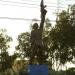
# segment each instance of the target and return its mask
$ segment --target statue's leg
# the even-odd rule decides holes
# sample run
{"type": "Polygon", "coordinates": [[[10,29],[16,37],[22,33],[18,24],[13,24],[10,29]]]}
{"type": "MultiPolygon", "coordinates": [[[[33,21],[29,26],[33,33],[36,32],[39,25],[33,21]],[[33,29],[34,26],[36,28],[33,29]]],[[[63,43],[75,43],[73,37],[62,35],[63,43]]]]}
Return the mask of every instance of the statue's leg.
{"type": "Polygon", "coordinates": [[[37,55],[37,49],[36,51],[37,47],[38,46],[34,45],[33,44],[32,51],[30,59],[30,64],[32,64],[35,58],[36,53],[37,55]]]}
{"type": "Polygon", "coordinates": [[[39,64],[43,64],[44,63],[43,56],[43,47],[41,46],[40,45],[37,56],[37,61],[38,59],[39,64]]]}

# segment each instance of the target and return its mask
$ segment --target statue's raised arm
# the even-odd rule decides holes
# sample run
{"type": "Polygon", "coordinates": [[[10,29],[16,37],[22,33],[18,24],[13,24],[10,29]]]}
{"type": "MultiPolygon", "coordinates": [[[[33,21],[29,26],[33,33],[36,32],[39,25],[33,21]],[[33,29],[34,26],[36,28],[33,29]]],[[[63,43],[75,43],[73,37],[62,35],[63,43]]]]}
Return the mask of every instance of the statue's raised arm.
{"type": "Polygon", "coordinates": [[[41,0],[41,5],[40,3],[41,11],[41,19],[40,28],[42,32],[43,30],[44,23],[45,19],[45,16],[47,12],[45,8],[46,6],[44,4],[43,0],[41,0]]]}

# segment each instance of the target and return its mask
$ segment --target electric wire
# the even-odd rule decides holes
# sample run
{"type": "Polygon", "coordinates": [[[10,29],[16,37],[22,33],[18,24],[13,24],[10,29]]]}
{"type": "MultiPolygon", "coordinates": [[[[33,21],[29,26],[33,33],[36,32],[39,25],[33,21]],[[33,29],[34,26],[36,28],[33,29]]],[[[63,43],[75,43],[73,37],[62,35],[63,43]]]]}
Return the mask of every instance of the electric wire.
{"type": "MultiPolygon", "coordinates": [[[[19,5],[7,4],[0,3],[0,5],[4,5],[11,6],[23,7],[28,8],[35,8],[39,9],[41,8],[36,6],[32,6],[24,5],[26,6],[20,5],[19,5]]],[[[56,8],[52,9],[52,8],[47,7],[48,10],[56,10],[56,8]]]]}
{"type": "MultiPolygon", "coordinates": [[[[0,0],[0,2],[12,3],[14,3],[26,5],[38,6],[41,6],[39,4],[27,3],[28,2],[24,3],[26,2],[22,3],[24,2],[20,2],[8,1],[0,0]]],[[[57,6],[53,6],[47,5],[47,7],[56,7],[57,9],[57,6]]],[[[59,7],[62,8],[66,8],[64,7],[59,7]]]]}
{"type": "MultiPolygon", "coordinates": [[[[6,3],[12,3],[12,4],[2,4],[2,5],[12,5],[12,6],[27,7],[26,5],[31,6],[31,8],[40,8],[38,6],[41,6],[37,4],[37,5],[32,3],[25,3],[25,2],[23,3],[23,2],[4,1],[4,0],[0,0],[0,2],[3,2],[4,3],[6,2],[6,3]],[[16,4],[17,3],[18,4],[23,4],[22,6],[21,5],[13,5],[13,4],[16,4]],[[35,5],[37,7],[31,6],[31,5],[35,5]],[[23,6],[23,5],[25,5],[23,6]]],[[[0,19],[23,20],[25,21],[26,20],[26,21],[30,21],[34,19],[25,19],[25,18],[11,18],[11,17],[0,17],[0,19]]],[[[56,7],[57,8],[57,6],[47,6],[49,8],[49,7],[56,7]]],[[[53,22],[56,22],[56,20],[49,20],[53,22]]],[[[40,21],[40,20],[37,20],[37,21],[40,21]]],[[[29,9],[30,7],[28,7],[29,9]]],[[[60,6],[59,8],[61,8],[60,6]]],[[[54,9],[51,9],[54,10],[54,9]]],[[[0,3],[1,4],[1,3],[0,3]]]]}
{"type": "MultiPolygon", "coordinates": [[[[28,21],[40,21],[42,20],[34,19],[28,19],[22,18],[18,18],[6,17],[0,17],[0,19],[6,19],[13,20],[17,20],[28,21]]],[[[52,22],[56,22],[56,20],[49,20],[52,22]]]]}
{"type": "MultiPolygon", "coordinates": [[[[0,3],[2,5],[14,6],[21,7],[31,8],[35,8],[39,9],[41,7],[35,6],[25,5],[21,5],[9,4],[0,3]]],[[[56,8],[53,8],[53,9],[49,7],[46,8],[49,10],[56,10],[56,8]]]]}
{"type": "MultiPolygon", "coordinates": [[[[20,0],[24,2],[27,1],[25,2],[29,2],[32,1],[30,2],[40,3],[40,1],[39,1],[27,0],[23,1],[25,0],[20,0]]],[[[46,3],[49,4],[56,4],[58,3],[50,2],[44,2],[46,5],[46,3]]]]}
{"type": "Polygon", "coordinates": [[[0,0],[2,2],[13,3],[22,4],[33,5],[40,6],[38,4],[34,4],[28,3],[19,2],[9,1],[0,0]]]}
{"type": "MultiPolygon", "coordinates": [[[[0,19],[5,19],[14,20],[18,20],[29,21],[40,21],[42,20],[34,19],[28,19],[22,18],[18,18],[6,17],[0,17],[0,19]]],[[[51,22],[62,22],[64,21],[60,21],[52,20],[48,20],[51,22]]],[[[71,20],[71,21],[75,21],[75,20],[71,20]]],[[[70,20],[69,19],[69,21],[70,21],[70,20]]]]}
{"type": "Polygon", "coordinates": [[[24,5],[26,6],[22,5],[21,5],[9,4],[0,3],[2,5],[14,6],[21,7],[33,8],[40,8],[36,6],[32,6],[24,5]]]}

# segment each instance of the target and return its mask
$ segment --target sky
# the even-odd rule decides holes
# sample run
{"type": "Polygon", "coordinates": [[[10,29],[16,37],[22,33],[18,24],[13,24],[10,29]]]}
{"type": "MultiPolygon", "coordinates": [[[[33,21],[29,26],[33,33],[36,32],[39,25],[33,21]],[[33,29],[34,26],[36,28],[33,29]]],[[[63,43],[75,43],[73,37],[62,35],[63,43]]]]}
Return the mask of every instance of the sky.
{"type": "MultiPolygon", "coordinates": [[[[9,53],[12,54],[13,54],[15,50],[15,45],[17,44],[16,40],[17,41],[16,39],[19,34],[23,32],[29,31],[31,29],[29,28],[31,23],[32,23],[32,19],[37,18],[35,19],[40,19],[40,0],[35,0],[37,1],[33,0],[0,0],[0,29],[3,28],[3,29],[7,29],[7,31],[10,37],[11,36],[13,38],[13,42],[11,44],[11,48],[8,50],[10,50],[9,53]],[[15,19],[8,19],[10,18],[15,18],[15,19]],[[31,19],[29,20],[23,20],[25,19],[31,19]],[[16,19],[17,18],[20,18],[20,20],[16,19]],[[5,18],[2,18],[3,17],[5,18]]],[[[55,12],[56,8],[54,7],[52,7],[48,8],[47,6],[47,13],[46,17],[49,18],[49,17],[53,20],[54,19],[55,21],[55,17],[54,16],[56,15],[52,16],[55,12]]],[[[47,1],[45,0],[45,4],[47,5],[47,2],[49,6],[55,6],[57,5],[57,1],[55,0],[56,1],[49,0],[47,1]],[[53,4],[54,5],[51,4],[52,2],[53,4]],[[49,4],[50,2],[50,5],[49,4]]]]}
{"type": "MultiPolygon", "coordinates": [[[[13,38],[13,42],[11,44],[11,48],[9,49],[10,51],[9,50],[10,55],[14,53],[15,49],[15,45],[17,44],[17,40],[16,40],[19,34],[23,32],[29,31],[30,29],[30,24],[32,23],[32,19],[36,18],[36,19],[40,20],[40,1],[42,0],[0,0],[0,29],[6,29],[9,36],[11,36],[13,38]]],[[[56,15],[58,7],[60,9],[58,10],[66,9],[68,6],[68,4],[71,4],[75,2],[74,0],[44,0],[44,4],[48,6],[46,7],[47,13],[46,18],[49,18],[51,20],[52,24],[56,23],[54,22],[56,19],[56,15]],[[60,3],[59,4],[59,5],[56,4],[60,3]],[[53,19],[53,23],[52,21],[53,19]]]]}

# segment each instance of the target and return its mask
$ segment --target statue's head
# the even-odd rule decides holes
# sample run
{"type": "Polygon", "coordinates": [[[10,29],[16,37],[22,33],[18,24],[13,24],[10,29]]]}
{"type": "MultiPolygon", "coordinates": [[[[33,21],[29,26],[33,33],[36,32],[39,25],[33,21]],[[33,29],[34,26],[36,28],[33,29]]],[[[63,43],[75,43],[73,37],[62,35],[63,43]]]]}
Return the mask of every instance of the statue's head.
{"type": "Polygon", "coordinates": [[[33,24],[33,29],[38,29],[38,24],[36,23],[33,24]]]}

